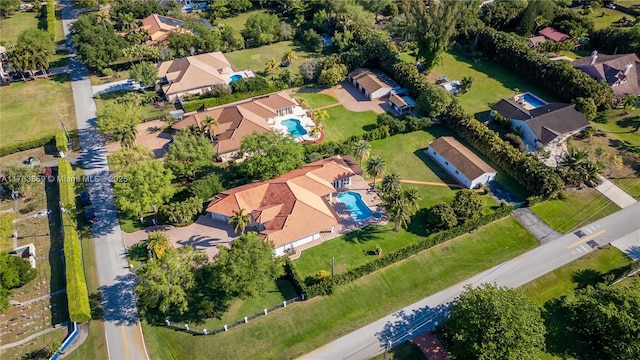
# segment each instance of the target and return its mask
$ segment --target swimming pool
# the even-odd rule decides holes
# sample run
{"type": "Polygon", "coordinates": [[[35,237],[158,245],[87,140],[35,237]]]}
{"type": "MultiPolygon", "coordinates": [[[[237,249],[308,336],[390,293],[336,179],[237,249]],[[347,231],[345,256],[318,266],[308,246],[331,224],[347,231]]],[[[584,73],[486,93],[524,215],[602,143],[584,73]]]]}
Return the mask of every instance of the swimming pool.
{"type": "Polygon", "coordinates": [[[290,134],[295,138],[297,138],[307,134],[307,132],[301,124],[301,122],[297,119],[288,119],[281,121],[282,125],[286,126],[290,134]]]}
{"type": "Polygon", "coordinates": [[[242,75],[236,74],[235,74],[231,76],[231,81],[232,83],[237,81],[241,79],[242,79],[242,75]]]}
{"type": "Polygon", "coordinates": [[[525,93],[523,96],[523,100],[529,104],[534,108],[537,108],[546,105],[546,102],[545,102],[537,97],[529,93],[525,93]]]}
{"type": "Polygon", "coordinates": [[[337,195],[337,201],[344,203],[351,213],[351,218],[357,221],[361,221],[365,220],[371,216],[372,212],[367,206],[362,199],[361,195],[358,193],[350,191],[346,191],[337,195]]]}

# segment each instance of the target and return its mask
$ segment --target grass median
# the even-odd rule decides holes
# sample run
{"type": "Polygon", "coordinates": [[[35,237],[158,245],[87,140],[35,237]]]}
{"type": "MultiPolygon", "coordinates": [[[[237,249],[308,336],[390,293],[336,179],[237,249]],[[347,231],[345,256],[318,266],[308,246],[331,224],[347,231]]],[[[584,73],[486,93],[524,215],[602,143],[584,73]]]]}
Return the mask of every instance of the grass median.
{"type": "Polygon", "coordinates": [[[287,308],[233,329],[229,332],[207,337],[196,337],[159,326],[143,325],[147,347],[153,359],[182,359],[207,358],[214,354],[217,359],[237,359],[240,350],[243,357],[252,359],[293,358],[302,355],[368,323],[470,277],[477,273],[510,259],[537,246],[538,241],[513,218],[509,217],[486,226],[471,235],[465,235],[438,246],[341,287],[331,296],[315,298],[306,302],[296,303],[287,308]]]}

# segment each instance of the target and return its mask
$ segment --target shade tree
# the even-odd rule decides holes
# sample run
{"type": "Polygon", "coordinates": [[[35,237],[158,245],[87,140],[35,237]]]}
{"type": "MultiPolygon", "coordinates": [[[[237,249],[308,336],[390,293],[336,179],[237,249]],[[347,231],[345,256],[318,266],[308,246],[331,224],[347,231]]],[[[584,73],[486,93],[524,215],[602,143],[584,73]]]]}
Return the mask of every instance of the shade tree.
{"type": "Polygon", "coordinates": [[[450,204],[446,203],[441,203],[433,206],[428,209],[426,221],[428,226],[444,229],[449,229],[457,225],[458,221],[455,213],[453,209],[450,204]]]}
{"type": "Polygon", "coordinates": [[[123,148],[131,148],[136,146],[136,138],[137,132],[136,127],[141,121],[141,111],[139,106],[131,103],[109,103],[97,111],[97,120],[96,124],[99,131],[109,139],[120,142],[123,148]]]}
{"type": "Polygon", "coordinates": [[[114,193],[116,197],[116,204],[121,211],[140,217],[145,213],[159,207],[165,203],[171,198],[175,191],[171,183],[174,178],[174,174],[161,163],[153,160],[148,160],[133,164],[121,173],[122,178],[127,180],[114,183],[114,193]]]}
{"type": "Polygon", "coordinates": [[[212,164],[215,153],[213,147],[210,142],[206,137],[195,135],[187,131],[180,131],[173,136],[173,142],[169,145],[167,153],[165,157],[165,164],[177,177],[191,179],[195,178],[196,174],[212,164]]]}
{"type": "Polygon", "coordinates": [[[245,156],[244,160],[239,166],[240,173],[245,175],[248,180],[266,180],[276,177],[301,166],[304,162],[304,148],[290,136],[276,131],[270,131],[263,133],[254,133],[243,138],[239,153],[245,156]]]}
{"type": "Polygon", "coordinates": [[[472,190],[465,189],[457,192],[451,204],[451,206],[458,219],[458,223],[463,223],[468,220],[478,218],[482,214],[483,202],[479,194],[472,190]]]}

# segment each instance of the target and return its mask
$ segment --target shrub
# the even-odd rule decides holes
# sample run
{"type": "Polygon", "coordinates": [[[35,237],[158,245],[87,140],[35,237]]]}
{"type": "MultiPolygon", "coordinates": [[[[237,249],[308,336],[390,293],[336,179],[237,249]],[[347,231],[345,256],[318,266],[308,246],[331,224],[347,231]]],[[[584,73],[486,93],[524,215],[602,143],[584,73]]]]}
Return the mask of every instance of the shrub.
{"type": "Polygon", "coordinates": [[[56,32],[57,32],[56,28],[55,7],[54,0],[47,0],[46,3],[46,18],[47,32],[52,36],[52,40],[56,38],[56,32]]]}
{"type": "Polygon", "coordinates": [[[317,281],[321,281],[323,280],[330,279],[331,275],[329,271],[325,270],[320,270],[314,275],[314,279],[317,281]]]}
{"type": "Polygon", "coordinates": [[[105,68],[101,70],[102,75],[105,76],[112,76],[114,73],[113,69],[109,68],[105,68]]]}
{"type": "Polygon", "coordinates": [[[183,103],[183,108],[185,112],[190,112],[204,109],[233,102],[271,93],[277,91],[278,89],[274,87],[270,87],[262,90],[250,92],[238,93],[234,93],[227,95],[215,98],[211,98],[189,101],[183,103]]]}
{"type": "Polygon", "coordinates": [[[75,219],[75,204],[74,181],[64,181],[64,179],[74,179],[73,171],[69,162],[64,159],[59,159],[58,164],[58,177],[63,181],[59,181],[60,201],[66,213],[62,215],[62,221],[64,241],[63,248],[65,259],[66,271],[66,291],[67,295],[69,316],[71,321],[79,323],[84,323],[91,319],[91,311],[89,303],[88,293],[81,256],[81,251],[75,219]]]}
{"type": "Polygon", "coordinates": [[[494,115],[493,119],[496,123],[496,124],[502,128],[507,130],[511,130],[511,121],[507,118],[503,116],[496,112],[494,115]]]}
{"type": "Polygon", "coordinates": [[[58,131],[55,136],[56,149],[60,152],[64,152],[68,151],[68,140],[64,131],[58,131]]]}
{"type": "Polygon", "coordinates": [[[0,156],[4,156],[18,152],[35,148],[43,146],[54,140],[56,134],[48,134],[42,136],[0,147],[0,156]]]}
{"type": "Polygon", "coordinates": [[[184,226],[189,224],[193,221],[194,217],[202,211],[202,200],[195,196],[194,196],[182,201],[169,203],[161,208],[161,214],[171,223],[178,226],[184,226]]]}
{"type": "Polygon", "coordinates": [[[215,174],[209,174],[199,179],[194,181],[189,188],[189,192],[193,195],[201,199],[207,201],[224,189],[219,177],[215,174]]]}

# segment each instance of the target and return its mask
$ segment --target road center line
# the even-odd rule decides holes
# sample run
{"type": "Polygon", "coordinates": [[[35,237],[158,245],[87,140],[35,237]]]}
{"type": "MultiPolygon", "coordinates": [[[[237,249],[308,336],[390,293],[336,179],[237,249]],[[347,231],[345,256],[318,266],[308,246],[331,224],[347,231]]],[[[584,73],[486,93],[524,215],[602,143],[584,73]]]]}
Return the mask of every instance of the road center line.
{"type": "Polygon", "coordinates": [[[126,360],[130,360],[129,352],[128,348],[128,344],[126,338],[125,328],[124,325],[121,325],[121,330],[123,341],[125,356],[126,360]]]}
{"type": "Polygon", "coordinates": [[[606,232],[606,230],[602,230],[600,231],[582,239],[566,247],[568,249],[577,246],[594,238],[606,232]]]}

